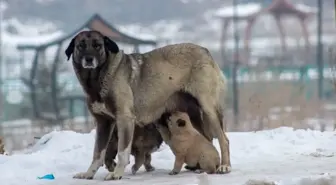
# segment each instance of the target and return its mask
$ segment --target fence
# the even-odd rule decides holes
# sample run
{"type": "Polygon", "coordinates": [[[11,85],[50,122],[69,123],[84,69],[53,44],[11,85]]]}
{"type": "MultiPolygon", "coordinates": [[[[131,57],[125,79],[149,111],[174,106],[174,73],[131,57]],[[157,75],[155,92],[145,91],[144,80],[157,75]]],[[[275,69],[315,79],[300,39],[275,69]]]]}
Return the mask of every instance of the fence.
{"type": "MultiPolygon", "coordinates": [[[[245,86],[248,84],[256,84],[256,82],[263,84],[268,83],[281,82],[286,83],[290,83],[294,85],[300,85],[305,87],[305,91],[307,98],[312,97],[317,90],[317,85],[318,71],[316,65],[304,65],[306,66],[290,67],[285,66],[283,67],[259,68],[242,67],[238,69],[238,75],[237,79],[240,86],[245,86]]],[[[324,88],[323,90],[324,98],[328,99],[332,99],[334,96],[334,86],[331,84],[336,74],[335,75],[331,67],[324,67],[323,71],[324,75],[324,88]]],[[[230,69],[224,69],[223,71],[228,80],[230,85],[232,82],[232,73],[230,69]]],[[[228,96],[232,99],[232,94],[228,96]]],[[[227,86],[230,90],[231,85],[227,86]]],[[[254,88],[260,88],[259,86],[254,88]]]]}
{"type": "MultiPolygon", "coordinates": [[[[317,90],[317,70],[315,66],[309,65],[298,67],[282,67],[262,69],[254,68],[238,68],[239,95],[240,103],[239,108],[241,112],[240,121],[245,128],[240,129],[245,131],[263,128],[270,128],[280,126],[311,127],[308,125],[303,126],[302,121],[307,118],[311,118],[320,112],[319,103],[315,101],[314,96],[317,90]],[[298,107],[307,107],[300,110],[288,111],[289,108],[294,109],[298,107]],[[282,109],[274,112],[275,108],[282,109]],[[278,116],[277,120],[271,117],[278,116]],[[305,95],[302,100],[302,93],[305,95]]],[[[3,96],[2,124],[0,124],[0,132],[6,139],[8,147],[14,149],[22,148],[34,142],[34,137],[39,136],[56,129],[61,130],[66,129],[86,132],[93,128],[92,122],[86,123],[83,117],[87,116],[82,111],[87,108],[83,101],[75,102],[74,111],[74,117],[82,119],[70,119],[66,120],[61,124],[55,125],[37,120],[33,121],[28,119],[29,117],[25,111],[29,111],[30,103],[30,98],[28,90],[23,87],[19,80],[10,80],[3,82],[3,96]],[[21,120],[26,117],[28,120],[21,120]]],[[[325,77],[324,94],[326,99],[331,100],[334,96],[334,91],[333,86],[329,84],[333,77],[331,69],[327,67],[324,70],[325,77]]],[[[75,78],[70,79],[67,77],[66,82],[65,94],[71,94],[75,92],[81,92],[81,88],[75,78]]],[[[231,72],[228,68],[223,71],[228,80],[228,86],[227,107],[231,107],[233,95],[230,89],[232,80],[231,72]]],[[[328,109],[329,115],[335,115],[333,110],[328,109]]],[[[230,115],[225,117],[230,120],[230,115]]],[[[70,112],[70,109],[65,110],[70,112]]],[[[229,124],[228,128],[231,129],[229,124]]]]}
{"type": "MultiPolygon", "coordinates": [[[[317,88],[317,66],[309,65],[299,67],[276,67],[263,69],[244,67],[238,68],[238,80],[240,88],[246,87],[252,85],[250,88],[259,88],[264,84],[277,84],[273,82],[282,82],[287,84],[300,85],[305,87],[305,93],[308,98],[313,96],[317,88]]],[[[8,79],[3,82],[2,89],[2,100],[3,107],[1,121],[6,121],[27,118],[30,111],[30,99],[28,89],[17,79],[8,79]]],[[[85,96],[81,92],[81,88],[74,76],[65,76],[59,79],[61,84],[65,82],[65,90],[64,94],[71,94],[75,93],[81,96],[85,96]]],[[[324,70],[325,82],[323,94],[326,99],[332,99],[334,96],[334,91],[333,87],[330,83],[333,77],[332,69],[325,67],[324,70]]],[[[83,110],[86,106],[82,100],[74,102],[73,110],[69,108],[64,111],[73,111],[73,116],[75,117],[86,116],[83,110]]],[[[230,89],[232,80],[231,69],[224,69],[223,72],[227,78],[229,91],[228,98],[228,102],[230,105],[233,95],[230,89]]]]}

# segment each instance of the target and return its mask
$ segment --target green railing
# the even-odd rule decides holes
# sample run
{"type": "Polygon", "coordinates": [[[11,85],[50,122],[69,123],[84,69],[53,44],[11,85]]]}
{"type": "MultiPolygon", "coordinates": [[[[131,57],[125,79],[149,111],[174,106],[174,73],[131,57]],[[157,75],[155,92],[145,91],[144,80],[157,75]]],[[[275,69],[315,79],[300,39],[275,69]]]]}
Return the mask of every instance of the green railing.
{"type": "MultiPolygon", "coordinates": [[[[317,67],[313,65],[307,65],[300,67],[272,67],[265,69],[260,69],[243,67],[238,69],[237,76],[239,87],[249,86],[251,90],[251,88],[260,89],[262,90],[265,84],[278,86],[280,84],[292,85],[295,87],[304,87],[305,95],[308,100],[315,95],[316,95],[318,86],[317,83],[318,74],[317,67]],[[253,85],[250,84],[253,83],[253,85]]],[[[330,67],[326,66],[323,71],[324,71],[323,95],[325,99],[330,99],[335,97],[335,90],[332,82],[336,74],[330,67]]],[[[229,69],[224,69],[223,72],[228,80],[229,85],[228,86],[228,103],[230,104],[233,98],[233,95],[231,89],[232,85],[232,71],[229,69]]]]}

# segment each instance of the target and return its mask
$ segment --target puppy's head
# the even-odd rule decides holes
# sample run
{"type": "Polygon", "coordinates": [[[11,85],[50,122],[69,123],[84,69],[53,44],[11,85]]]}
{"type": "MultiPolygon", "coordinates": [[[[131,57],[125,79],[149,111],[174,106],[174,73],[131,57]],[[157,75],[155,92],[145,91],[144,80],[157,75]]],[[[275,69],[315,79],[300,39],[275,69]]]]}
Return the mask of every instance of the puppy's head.
{"type": "Polygon", "coordinates": [[[109,54],[110,53],[114,54],[119,52],[119,49],[116,43],[108,38],[97,31],[82,31],[75,36],[71,41],[69,45],[65,51],[65,53],[69,61],[71,55],[72,55],[74,64],[80,64],[82,68],[90,69],[94,69],[106,62],[109,54]]]}
{"type": "Polygon", "coordinates": [[[168,126],[169,130],[173,133],[184,131],[186,129],[188,129],[191,123],[190,124],[190,119],[187,113],[183,112],[175,112],[171,114],[171,115],[168,119],[168,126]]]}

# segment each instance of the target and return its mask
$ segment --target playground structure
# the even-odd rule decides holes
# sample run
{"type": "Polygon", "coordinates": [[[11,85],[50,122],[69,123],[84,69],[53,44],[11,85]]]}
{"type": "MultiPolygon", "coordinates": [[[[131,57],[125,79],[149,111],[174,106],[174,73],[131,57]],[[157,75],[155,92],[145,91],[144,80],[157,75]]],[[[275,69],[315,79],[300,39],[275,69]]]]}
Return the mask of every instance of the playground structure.
{"type": "Polygon", "coordinates": [[[226,54],[225,52],[226,48],[226,44],[228,29],[231,23],[236,20],[240,22],[244,21],[248,23],[247,24],[244,30],[244,53],[239,55],[239,59],[240,63],[244,64],[248,64],[250,59],[250,55],[251,49],[250,50],[251,34],[254,26],[256,22],[262,15],[269,14],[274,18],[280,37],[282,51],[284,54],[287,50],[286,36],[283,21],[284,18],[289,17],[297,18],[299,22],[305,42],[305,49],[307,53],[310,51],[310,42],[309,38],[310,34],[307,27],[308,22],[311,17],[316,14],[317,10],[316,9],[302,4],[298,4],[294,5],[287,0],[273,0],[268,4],[264,6],[259,3],[251,3],[238,5],[236,8],[237,13],[235,18],[235,7],[225,7],[221,9],[215,13],[217,17],[221,19],[222,25],[221,35],[220,42],[220,49],[223,60],[226,54]]]}
{"type": "MultiPolygon", "coordinates": [[[[70,39],[74,37],[77,33],[83,30],[97,30],[120,44],[126,44],[133,45],[133,51],[138,53],[140,45],[149,45],[156,46],[156,41],[152,40],[144,40],[139,38],[133,37],[121,32],[102,18],[99,14],[95,14],[83,25],[74,31],[49,42],[37,45],[30,44],[18,45],[17,48],[21,53],[21,60],[25,61],[24,52],[28,50],[33,51],[35,53],[33,58],[29,76],[27,79],[22,79],[28,87],[30,94],[30,98],[33,111],[33,118],[37,120],[44,120],[50,122],[55,122],[74,117],[74,111],[75,103],[79,101],[85,104],[85,98],[84,94],[80,95],[62,95],[58,79],[58,71],[60,64],[64,58],[64,47],[68,44],[70,39]],[[47,59],[46,56],[46,50],[54,46],[58,47],[52,60],[51,72],[42,78],[48,79],[51,85],[48,91],[42,93],[48,93],[48,97],[51,101],[53,111],[48,116],[44,115],[42,106],[46,106],[39,100],[40,96],[36,81],[39,80],[38,73],[39,65],[43,64],[47,59]],[[61,103],[68,105],[68,111],[63,115],[60,106],[61,103]]],[[[87,107],[82,106],[85,117],[88,117],[87,107]]]]}

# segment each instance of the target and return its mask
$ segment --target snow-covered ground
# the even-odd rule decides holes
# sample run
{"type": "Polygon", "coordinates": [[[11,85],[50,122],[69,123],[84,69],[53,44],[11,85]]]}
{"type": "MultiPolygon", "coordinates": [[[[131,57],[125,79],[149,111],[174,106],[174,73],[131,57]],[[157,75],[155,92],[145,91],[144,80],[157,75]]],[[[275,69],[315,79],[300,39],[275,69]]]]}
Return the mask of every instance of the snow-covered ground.
{"type": "MultiPolygon", "coordinates": [[[[56,131],[46,135],[33,147],[29,153],[17,153],[11,156],[0,156],[0,181],[2,185],[43,184],[81,185],[118,184],[134,184],[183,185],[200,184],[221,185],[225,184],[230,185],[242,185],[249,180],[266,180],[273,181],[280,185],[313,184],[312,180],[319,178],[326,180],[336,173],[336,158],[334,155],[336,151],[336,137],[335,132],[323,132],[307,130],[294,130],[291,128],[283,127],[273,130],[256,132],[236,133],[228,133],[230,140],[232,167],[234,168],[230,174],[222,175],[214,175],[198,174],[184,171],[180,174],[175,176],[169,176],[168,173],[173,166],[174,156],[170,150],[166,145],[162,145],[159,151],[153,154],[153,164],[156,168],[156,171],[151,173],[144,172],[142,167],[136,175],[131,175],[130,170],[130,165],[128,165],[125,176],[121,181],[111,182],[104,182],[103,179],[107,172],[105,168],[101,168],[93,180],[78,180],[72,179],[73,175],[78,172],[85,171],[91,161],[95,132],[93,131],[88,134],[81,134],[70,131],[64,131],[60,132],[56,131]],[[42,176],[53,172],[56,180],[37,180],[37,176],[42,176]]],[[[218,149],[218,144],[216,140],[215,145],[218,149]]],[[[133,158],[131,158],[131,164],[133,164],[133,158]]]]}

